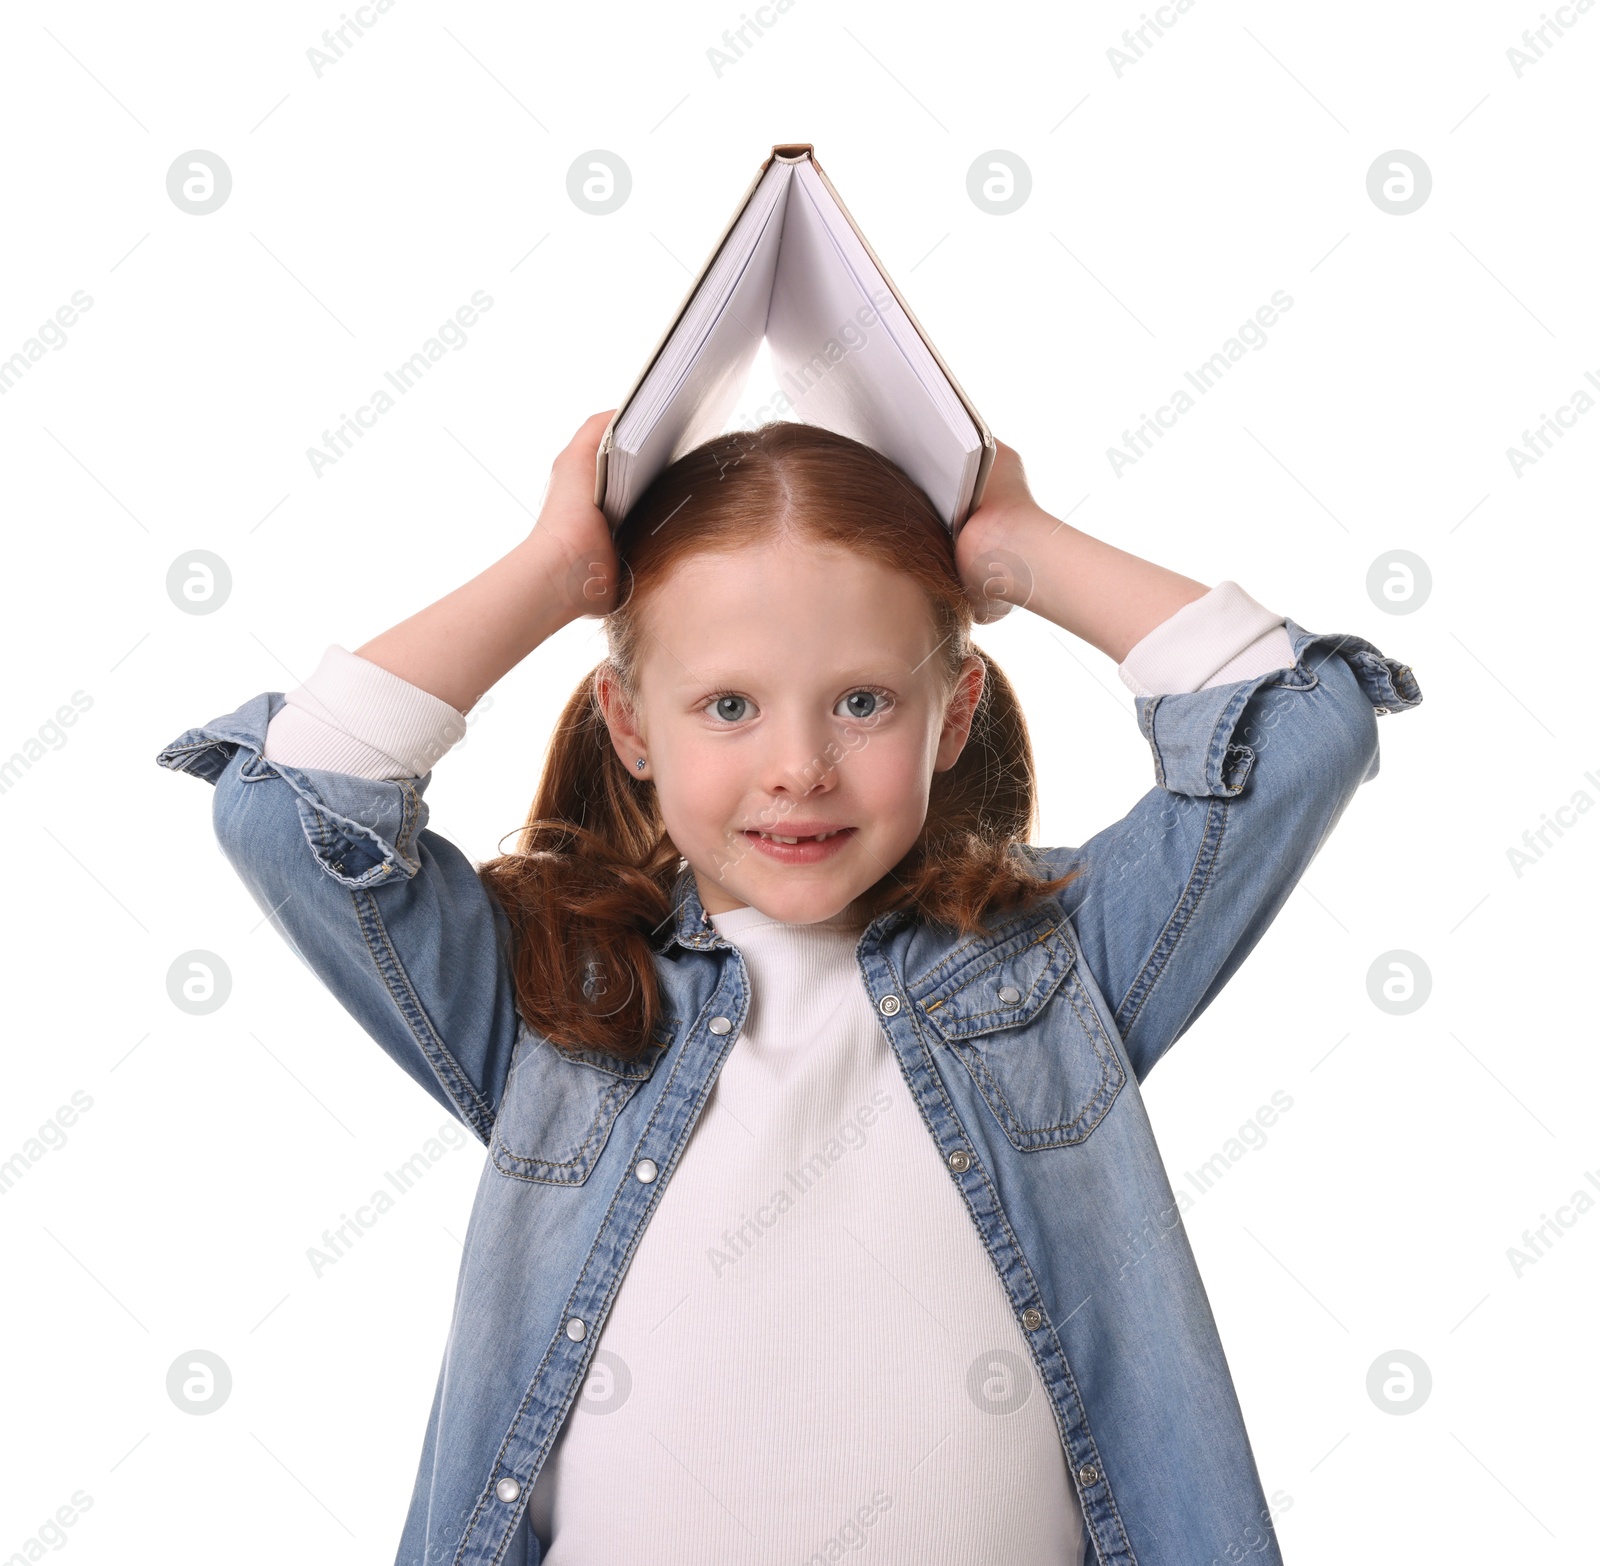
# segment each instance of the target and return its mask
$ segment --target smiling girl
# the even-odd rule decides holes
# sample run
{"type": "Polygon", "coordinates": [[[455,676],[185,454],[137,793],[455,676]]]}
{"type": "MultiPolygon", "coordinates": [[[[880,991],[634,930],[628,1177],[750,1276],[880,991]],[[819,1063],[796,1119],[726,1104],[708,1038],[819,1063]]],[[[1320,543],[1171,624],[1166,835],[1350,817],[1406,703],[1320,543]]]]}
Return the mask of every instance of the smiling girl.
{"type": "Polygon", "coordinates": [[[580,1566],[599,1561],[1115,1562],[1127,1566],[1280,1559],[1274,1527],[1224,1356],[1137,1086],[1257,944],[1359,785],[1378,771],[1375,715],[1421,701],[1412,672],[1355,635],[1309,633],[1226,581],[1211,589],[1068,527],[1033,502],[1016,452],[1001,445],[984,500],[954,541],[924,495],[868,447],[804,424],[778,424],[708,442],[669,467],[612,534],[591,500],[601,413],[557,457],[536,527],[488,571],[351,653],[334,646],[300,689],[266,695],[172,743],[161,761],[212,781],[222,849],[293,947],[375,1040],[489,1148],[463,1257],[452,1327],[397,1562],[580,1566]],[[1027,726],[1011,686],[970,627],[1021,604],[1115,659],[1154,757],[1156,784],[1121,818],[1076,849],[1033,846],[1035,783],[1027,726]],[[566,623],[603,613],[609,652],[567,701],[516,849],[478,868],[427,826],[426,777],[488,689],[566,623]]]}

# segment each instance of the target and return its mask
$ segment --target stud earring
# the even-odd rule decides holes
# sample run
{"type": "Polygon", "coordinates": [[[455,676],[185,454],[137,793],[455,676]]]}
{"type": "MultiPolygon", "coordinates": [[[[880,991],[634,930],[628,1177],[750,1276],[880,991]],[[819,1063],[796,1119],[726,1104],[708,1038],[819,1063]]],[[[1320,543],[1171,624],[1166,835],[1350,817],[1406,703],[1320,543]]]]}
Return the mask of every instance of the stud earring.
{"type": "Polygon", "coordinates": [[[645,765],[645,759],[641,757],[636,760],[635,765],[637,769],[642,770],[645,765]]]}

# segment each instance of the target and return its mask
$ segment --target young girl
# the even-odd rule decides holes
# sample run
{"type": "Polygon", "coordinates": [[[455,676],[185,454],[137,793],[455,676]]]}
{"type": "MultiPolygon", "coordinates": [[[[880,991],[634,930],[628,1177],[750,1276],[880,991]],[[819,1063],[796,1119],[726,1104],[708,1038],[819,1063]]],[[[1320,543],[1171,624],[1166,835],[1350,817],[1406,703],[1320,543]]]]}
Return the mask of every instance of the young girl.
{"type": "Polygon", "coordinates": [[[706,443],[664,472],[613,536],[591,500],[601,413],[557,457],[537,526],[487,572],[352,653],[332,646],[311,679],[180,737],[159,759],[212,782],[221,847],[293,948],[386,1052],[488,1147],[398,1566],[835,1562],[1181,1565],[1280,1557],[1265,1499],[1215,1326],[1137,1088],[1260,940],[1358,786],[1379,770],[1375,715],[1421,701],[1412,672],[1355,635],[1309,633],[1226,581],[1209,589],[1057,522],[1032,501],[1017,453],[1001,445],[986,497],[954,542],[922,492],[867,446],[804,424],[771,425],[706,443]],[[1035,789],[1027,728],[1009,682],[969,637],[971,624],[1021,603],[1117,660],[1154,758],[1156,783],[1125,816],[1076,849],[1031,846],[1035,789]],[[564,623],[603,612],[610,653],[567,702],[517,849],[478,869],[427,826],[426,776],[485,691],[564,623]]]}

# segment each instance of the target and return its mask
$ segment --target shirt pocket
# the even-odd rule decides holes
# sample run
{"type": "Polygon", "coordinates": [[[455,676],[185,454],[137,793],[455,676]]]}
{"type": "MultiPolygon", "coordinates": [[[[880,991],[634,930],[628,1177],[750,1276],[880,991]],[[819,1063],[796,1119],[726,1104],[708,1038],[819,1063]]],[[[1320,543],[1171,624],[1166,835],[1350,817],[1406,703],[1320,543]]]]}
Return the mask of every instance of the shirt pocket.
{"type": "Polygon", "coordinates": [[[918,1016],[936,1044],[959,1058],[1011,1143],[1022,1152],[1069,1146],[1084,1142],[1104,1117],[1127,1080],[1119,1054],[1078,971],[1079,951],[1069,920],[1057,910],[1025,916],[988,939],[961,947],[908,988],[918,1016]]]}
{"type": "Polygon", "coordinates": [[[583,1185],[603,1152],[617,1117],[650,1076],[674,1035],[675,1024],[659,1023],[649,1049],[638,1059],[624,1059],[604,1052],[559,1050],[545,1037],[521,1026],[490,1144],[492,1162],[502,1174],[529,1181],[561,1185],[583,1185]]]}

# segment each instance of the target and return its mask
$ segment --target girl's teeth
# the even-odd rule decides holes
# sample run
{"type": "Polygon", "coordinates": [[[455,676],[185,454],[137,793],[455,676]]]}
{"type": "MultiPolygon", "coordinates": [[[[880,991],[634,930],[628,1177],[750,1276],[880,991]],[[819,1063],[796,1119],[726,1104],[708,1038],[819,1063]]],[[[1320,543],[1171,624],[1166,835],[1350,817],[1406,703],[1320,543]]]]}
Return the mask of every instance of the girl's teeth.
{"type": "MultiPolygon", "coordinates": [[[[771,841],[790,845],[797,844],[801,839],[797,837],[783,836],[763,831],[758,834],[771,841]]],[[[812,841],[824,841],[837,834],[840,829],[835,830],[805,840],[812,841]]]]}

